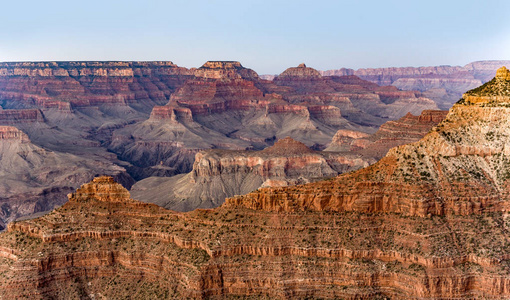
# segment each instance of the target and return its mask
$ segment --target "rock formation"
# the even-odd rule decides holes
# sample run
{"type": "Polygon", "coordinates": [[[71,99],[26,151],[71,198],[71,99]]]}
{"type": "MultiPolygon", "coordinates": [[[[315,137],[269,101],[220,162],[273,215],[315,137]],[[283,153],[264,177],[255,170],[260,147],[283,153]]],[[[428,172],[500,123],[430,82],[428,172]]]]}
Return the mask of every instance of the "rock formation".
{"type": "MultiPolygon", "coordinates": [[[[262,188],[247,195],[229,198],[222,207],[179,214],[154,205],[132,200],[128,191],[108,177],[96,178],[70,195],[67,203],[42,217],[10,223],[6,232],[0,234],[0,297],[6,299],[29,298],[33,299],[114,298],[168,299],[262,298],[293,299],[319,298],[372,299],[382,298],[405,299],[502,299],[510,297],[509,255],[510,247],[508,214],[509,210],[510,125],[508,121],[510,97],[506,92],[509,85],[505,70],[498,72],[498,77],[479,88],[466,93],[463,99],[454,105],[444,120],[419,141],[391,149],[384,158],[372,166],[327,180],[295,186],[262,188]],[[488,101],[468,101],[470,97],[480,97],[488,101]]],[[[22,133],[12,128],[4,128],[2,147],[19,149],[30,144],[22,133]]],[[[441,113],[423,113],[422,122],[441,119],[441,113]]],[[[22,152],[27,159],[43,152],[28,150],[22,152]]],[[[291,152],[314,154],[301,145],[291,152]]],[[[272,155],[285,152],[277,147],[265,151],[272,155]]],[[[410,122],[417,117],[407,116],[401,123],[410,122]]],[[[355,133],[345,131],[343,136],[358,137],[355,133]]],[[[8,166],[8,160],[0,163],[1,167],[8,166]]],[[[285,144],[296,144],[286,139],[285,144]]]]}
{"type": "Polygon", "coordinates": [[[166,105],[154,107],[149,119],[114,131],[109,149],[134,165],[136,180],[151,176],[168,176],[191,171],[195,154],[199,151],[210,149],[225,149],[229,150],[262,149],[272,145],[275,140],[289,136],[315,149],[323,149],[339,128],[373,133],[375,127],[387,120],[402,116],[409,111],[415,113],[427,108],[436,108],[435,104],[430,100],[418,97],[414,93],[399,91],[395,88],[381,88],[374,84],[355,78],[322,78],[318,71],[303,65],[284,71],[274,83],[259,79],[255,72],[245,68],[239,62],[208,62],[194,72],[198,77],[189,80],[174,92],[166,105]]]}
{"type": "Polygon", "coordinates": [[[0,98],[11,105],[22,104],[27,106],[34,105],[41,107],[54,105],[55,101],[67,102],[76,107],[89,106],[96,106],[102,104],[124,105],[129,104],[140,105],[144,103],[155,103],[164,104],[175,87],[185,79],[194,74],[189,69],[181,68],[170,62],[42,62],[27,63],[0,63],[0,98]]]}
{"type": "Polygon", "coordinates": [[[224,202],[225,198],[248,193],[262,186],[283,186],[307,183],[336,175],[369,165],[367,161],[356,156],[346,153],[334,153],[313,151],[305,145],[290,138],[285,138],[278,141],[272,146],[260,151],[209,150],[200,152],[196,155],[193,169],[190,173],[167,178],[155,177],[150,177],[136,183],[132,189],[132,193],[135,198],[147,202],[154,203],[169,209],[181,211],[187,211],[199,208],[212,208],[220,206],[224,202]]]}
{"type": "Polygon", "coordinates": [[[258,74],[254,71],[250,69],[243,67],[240,62],[234,61],[208,61],[202,66],[194,71],[194,76],[212,79],[222,79],[226,78],[233,79],[258,79],[258,74]]]}
{"type": "MultiPolygon", "coordinates": [[[[138,169],[128,161],[120,162],[107,148],[112,138],[112,132],[130,124],[146,120],[154,105],[164,105],[176,88],[195,76],[192,70],[179,67],[170,62],[25,62],[23,63],[0,63],[0,104],[3,108],[0,112],[0,125],[13,125],[25,132],[33,143],[42,148],[59,152],[64,152],[94,160],[99,157],[111,161],[111,167],[116,168],[115,163],[135,175],[138,169]]],[[[97,174],[109,173],[105,169],[103,173],[96,170],[90,173],[97,174]]]]}
{"type": "Polygon", "coordinates": [[[8,231],[0,235],[0,297],[5,298],[75,298],[84,297],[173,299],[177,298],[216,299],[230,297],[292,299],[324,298],[365,299],[383,298],[404,299],[480,298],[501,299],[509,296],[508,253],[509,249],[506,189],[508,181],[504,168],[492,168],[507,163],[508,138],[504,133],[509,108],[457,104],[443,122],[420,142],[395,148],[382,161],[371,167],[327,181],[285,188],[264,189],[246,196],[229,199],[226,204],[213,210],[197,210],[187,213],[176,213],[157,206],[132,200],[125,189],[108,177],[98,177],[69,196],[69,202],[44,217],[9,224],[8,231]],[[417,173],[406,179],[401,170],[408,172],[429,171],[430,175],[417,173]],[[448,198],[435,197],[433,193],[448,193],[448,198]],[[330,201],[342,196],[345,201],[330,201]],[[485,123],[499,126],[485,127],[485,123]],[[492,188],[494,193],[484,193],[492,188]]]}
{"type": "Polygon", "coordinates": [[[468,104],[473,104],[493,106],[504,105],[508,103],[508,99],[510,96],[510,72],[507,68],[503,66],[497,70],[496,76],[492,80],[481,86],[475,89],[471,90],[464,94],[463,99],[461,99],[461,102],[465,102],[468,104]]]}
{"type": "Polygon", "coordinates": [[[417,92],[404,92],[392,87],[382,87],[354,76],[321,76],[319,71],[308,67],[303,64],[296,68],[290,68],[272,80],[276,85],[293,88],[286,95],[293,103],[300,102],[316,102],[335,106],[341,110],[343,116],[349,120],[359,124],[370,124],[378,126],[389,119],[397,119],[409,112],[417,114],[426,109],[438,109],[433,101],[424,97],[417,92]]]}
{"type": "Polygon", "coordinates": [[[81,155],[108,157],[114,152],[121,161],[113,162],[127,169],[132,177],[139,179],[154,175],[167,176],[190,171],[197,151],[209,149],[262,149],[272,145],[275,140],[287,136],[303,141],[306,145],[315,149],[323,149],[338,129],[345,129],[373,133],[379,125],[391,119],[399,118],[409,112],[416,114],[425,109],[435,109],[435,104],[413,92],[389,90],[356,78],[325,78],[316,70],[302,65],[285,71],[273,82],[260,79],[256,72],[234,61],[211,61],[196,69],[186,69],[169,62],[46,62],[0,63],[0,125],[15,125],[26,133],[34,143],[47,149],[81,155]]]}

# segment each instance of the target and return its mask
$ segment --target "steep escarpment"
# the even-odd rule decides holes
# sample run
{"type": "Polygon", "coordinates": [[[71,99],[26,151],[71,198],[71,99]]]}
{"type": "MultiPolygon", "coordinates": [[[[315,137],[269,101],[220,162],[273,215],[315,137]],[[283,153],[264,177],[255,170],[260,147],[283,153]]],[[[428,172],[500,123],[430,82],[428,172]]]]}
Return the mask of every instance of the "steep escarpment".
{"type": "Polygon", "coordinates": [[[496,78],[480,88],[467,92],[462,100],[452,108],[446,118],[419,142],[391,149],[381,161],[365,169],[328,181],[301,186],[290,193],[289,188],[269,189],[262,189],[249,195],[227,199],[226,206],[242,206],[256,209],[289,211],[312,210],[325,211],[390,212],[422,217],[430,215],[468,214],[480,214],[487,211],[507,211],[508,163],[510,159],[508,132],[510,124],[505,116],[510,112],[508,106],[510,97],[500,94],[510,82],[506,79],[507,69],[501,69],[496,78]],[[477,97],[485,101],[472,101],[471,97],[477,97]]]}
{"type": "Polygon", "coordinates": [[[290,138],[285,138],[278,141],[272,146],[260,151],[211,150],[199,152],[195,157],[192,171],[185,175],[179,175],[168,178],[151,177],[138,182],[133,186],[132,193],[136,199],[157,204],[166,208],[181,211],[187,211],[199,208],[210,208],[217,207],[223,204],[225,198],[248,193],[262,186],[283,186],[307,183],[367,166],[369,162],[354,155],[313,151],[305,145],[290,138]]]}
{"type": "Polygon", "coordinates": [[[218,299],[241,297],[288,299],[328,298],[361,299],[387,298],[402,299],[417,298],[426,299],[455,298],[459,299],[488,298],[500,299],[509,296],[508,258],[509,244],[507,215],[496,212],[485,212],[480,215],[464,215],[432,216],[427,218],[409,217],[394,213],[372,214],[303,211],[295,213],[220,207],[214,210],[198,210],[187,213],[176,213],[151,204],[131,200],[128,192],[108,177],[100,177],[85,185],[69,196],[69,202],[44,217],[10,224],[8,231],[0,235],[0,270],[3,279],[0,283],[0,295],[4,298],[77,298],[84,295],[109,298],[218,299]]]}

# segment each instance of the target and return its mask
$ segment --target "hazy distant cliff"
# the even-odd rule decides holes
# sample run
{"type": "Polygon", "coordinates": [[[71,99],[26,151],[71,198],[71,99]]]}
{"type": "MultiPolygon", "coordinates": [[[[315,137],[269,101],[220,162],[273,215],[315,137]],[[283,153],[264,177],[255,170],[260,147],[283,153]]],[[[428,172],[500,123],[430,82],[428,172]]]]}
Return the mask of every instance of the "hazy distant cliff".
{"type": "Polygon", "coordinates": [[[459,99],[464,92],[490,80],[498,68],[504,65],[510,65],[510,61],[501,60],[503,61],[479,61],[470,63],[462,67],[458,66],[407,67],[377,68],[370,68],[354,70],[352,69],[343,69],[320,71],[323,76],[333,76],[355,75],[363,79],[382,85],[392,85],[404,90],[416,90],[424,92],[426,96],[435,100],[440,108],[447,109],[455,102],[459,99]]]}

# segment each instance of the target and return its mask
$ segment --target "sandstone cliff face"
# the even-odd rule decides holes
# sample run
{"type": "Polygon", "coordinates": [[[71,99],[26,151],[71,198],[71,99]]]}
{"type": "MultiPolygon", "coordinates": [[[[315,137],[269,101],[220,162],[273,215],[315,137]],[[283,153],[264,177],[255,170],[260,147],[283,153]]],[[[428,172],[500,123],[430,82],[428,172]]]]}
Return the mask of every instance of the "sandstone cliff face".
{"type": "Polygon", "coordinates": [[[290,138],[286,138],[278,141],[272,146],[260,151],[237,151],[215,150],[202,151],[196,154],[193,169],[189,174],[176,176],[168,178],[159,178],[151,177],[138,182],[132,187],[132,193],[135,198],[143,201],[157,204],[166,208],[181,211],[187,211],[199,208],[213,208],[222,205],[225,198],[248,193],[262,186],[283,186],[299,184],[310,182],[367,166],[369,162],[356,156],[345,153],[339,154],[314,151],[305,145],[290,138]]]}
{"type": "MultiPolygon", "coordinates": [[[[496,212],[485,212],[479,215],[464,215],[433,216],[426,218],[406,217],[402,214],[313,212],[308,210],[295,213],[220,207],[214,210],[198,210],[188,213],[177,213],[130,199],[128,192],[109,177],[100,177],[69,195],[69,202],[47,215],[33,220],[11,223],[7,232],[0,234],[0,297],[5,298],[78,298],[84,295],[119,299],[127,297],[169,299],[181,298],[208,299],[239,297],[290,299],[324,298],[367,299],[390,297],[396,299],[485,298],[504,299],[510,294],[507,264],[509,247],[507,215],[496,212]]],[[[294,187],[289,192],[297,192],[301,187],[294,187]]]]}

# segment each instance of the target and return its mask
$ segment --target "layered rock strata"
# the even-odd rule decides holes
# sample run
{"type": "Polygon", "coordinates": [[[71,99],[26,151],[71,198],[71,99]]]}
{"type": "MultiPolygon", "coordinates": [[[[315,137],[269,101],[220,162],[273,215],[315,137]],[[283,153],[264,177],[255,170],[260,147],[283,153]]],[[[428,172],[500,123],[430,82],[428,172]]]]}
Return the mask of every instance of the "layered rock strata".
{"type": "Polygon", "coordinates": [[[294,89],[286,95],[293,102],[319,101],[324,104],[337,106],[340,110],[345,112],[344,116],[349,120],[358,123],[380,125],[388,119],[396,119],[402,117],[406,112],[419,113],[425,109],[438,109],[433,101],[424,97],[416,91],[403,92],[394,87],[381,87],[352,75],[342,76],[321,76],[320,72],[303,64],[297,67],[288,69],[272,80],[278,86],[290,87],[294,89]]]}
{"type": "Polygon", "coordinates": [[[381,159],[392,148],[398,146],[415,142],[424,137],[435,126],[445,119],[448,111],[432,110],[424,110],[419,116],[415,116],[409,113],[398,120],[388,122],[382,125],[375,134],[370,135],[354,131],[344,130],[339,130],[335,135],[325,151],[344,151],[363,156],[366,159],[371,158],[377,160],[381,159]]]}
{"type": "Polygon", "coordinates": [[[302,66],[283,72],[276,84],[259,79],[256,73],[237,62],[208,62],[194,72],[198,77],[189,80],[173,93],[167,105],[154,107],[149,119],[114,131],[109,149],[138,168],[136,179],[142,179],[148,176],[168,176],[191,171],[195,154],[199,151],[210,149],[245,150],[250,149],[262,149],[272,145],[275,140],[289,136],[315,149],[324,149],[338,128],[367,132],[375,132],[375,126],[390,118],[396,117],[408,111],[413,112],[436,106],[429,100],[420,98],[413,93],[399,91],[394,88],[380,88],[376,85],[356,78],[346,78],[324,79],[316,70],[302,66]],[[355,107],[365,107],[366,114],[355,107]],[[314,85],[327,86],[322,90],[314,85]],[[353,118],[352,122],[345,118],[353,118]]]}
{"type": "Polygon", "coordinates": [[[195,153],[209,149],[262,149],[272,145],[275,140],[288,136],[304,142],[308,146],[319,150],[324,149],[338,129],[345,129],[373,133],[379,125],[391,119],[399,118],[409,112],[416,114],[422,110],[436,108],[431,101],[414,92],[403,92],[396,89],[382,88],[353,76],[345,78],[324,78],[318,71],[303,65],[285,71],[273,82],[259,78],[256,72],[233,61],[211,61],[196,69],[186,69],[169,62],[52,62],[0,63],[0,125],[14,125],[26,132],[32,141],[39,146],[56,151],[64,151],[76,155],[99,156],[109,159],[113,152],[118,157],[112,161],[125,167],[133,178],[140,179],[150,176],[170,176],[191,170],[195,153]]]}
{"type": "Polygon", "coordinates": [[[342,173],[365,167],[371,162],[350,154],[313,151],[305,145],[290,138],[286,138],[278,141],[272,146],[260,151],[245,151],[211,150],[199,152],[195,157],[192,171],[185,175],[179,175],[168,178],[151,177],[136,183],[131,190],[134,197],[145,202],[151,202],[170,209],[181,211],[187,211],[199,208],[210,208],[217,207],[223,204],[225,198],[248,193],[262,186],[285,186],[305,183],[335,176],[342,173]]]}
{"type": "Polygon", "coordinates": [[[175,65],[171,62],[33,62],[22,62],[18,63],[0,63],[0,96],[1,100],[21,101],[26,105],[51,106],[54,101],[68,102],[77,107],[86,106],[95,106],[103,104],[125,105],[142,101],[154,102],[164,104],[175,87],[184,79],[193,75],[192,71],[175,65]]]}
{"type": "MultiPolygon", "coordinates": [[[[296,299],[321,298],[367,299],[382,298],[407,299],[411,298],[430,299],[452,298],[461,299],[483,298],[502,299],[510,295],[507,265],[509,246],[506,215],[496,211],[475,215],[460,215],[452,214],[422,218],[392,213],[342,213],[305,210],[298,213],[284,213],[271,210],[252,210],[237,206],[225,206],[212,210],[197,210],[186,214],[169,211],[155,205],[131,200],[127,191],[109,177],[99,177],[69,195],[69,202],[45,216],[36,219],[11,223],[7,232],[0,235],[0,270],[3,279],[0,283],[0,295],[4,298],[78,298],[84,296],[114,298],[153,298],[164,299],[187,298],[198,299],[251,298],[296,299]]],[[[299,192],[300,187],[293,187],[289,193],[299,192]]]]}

